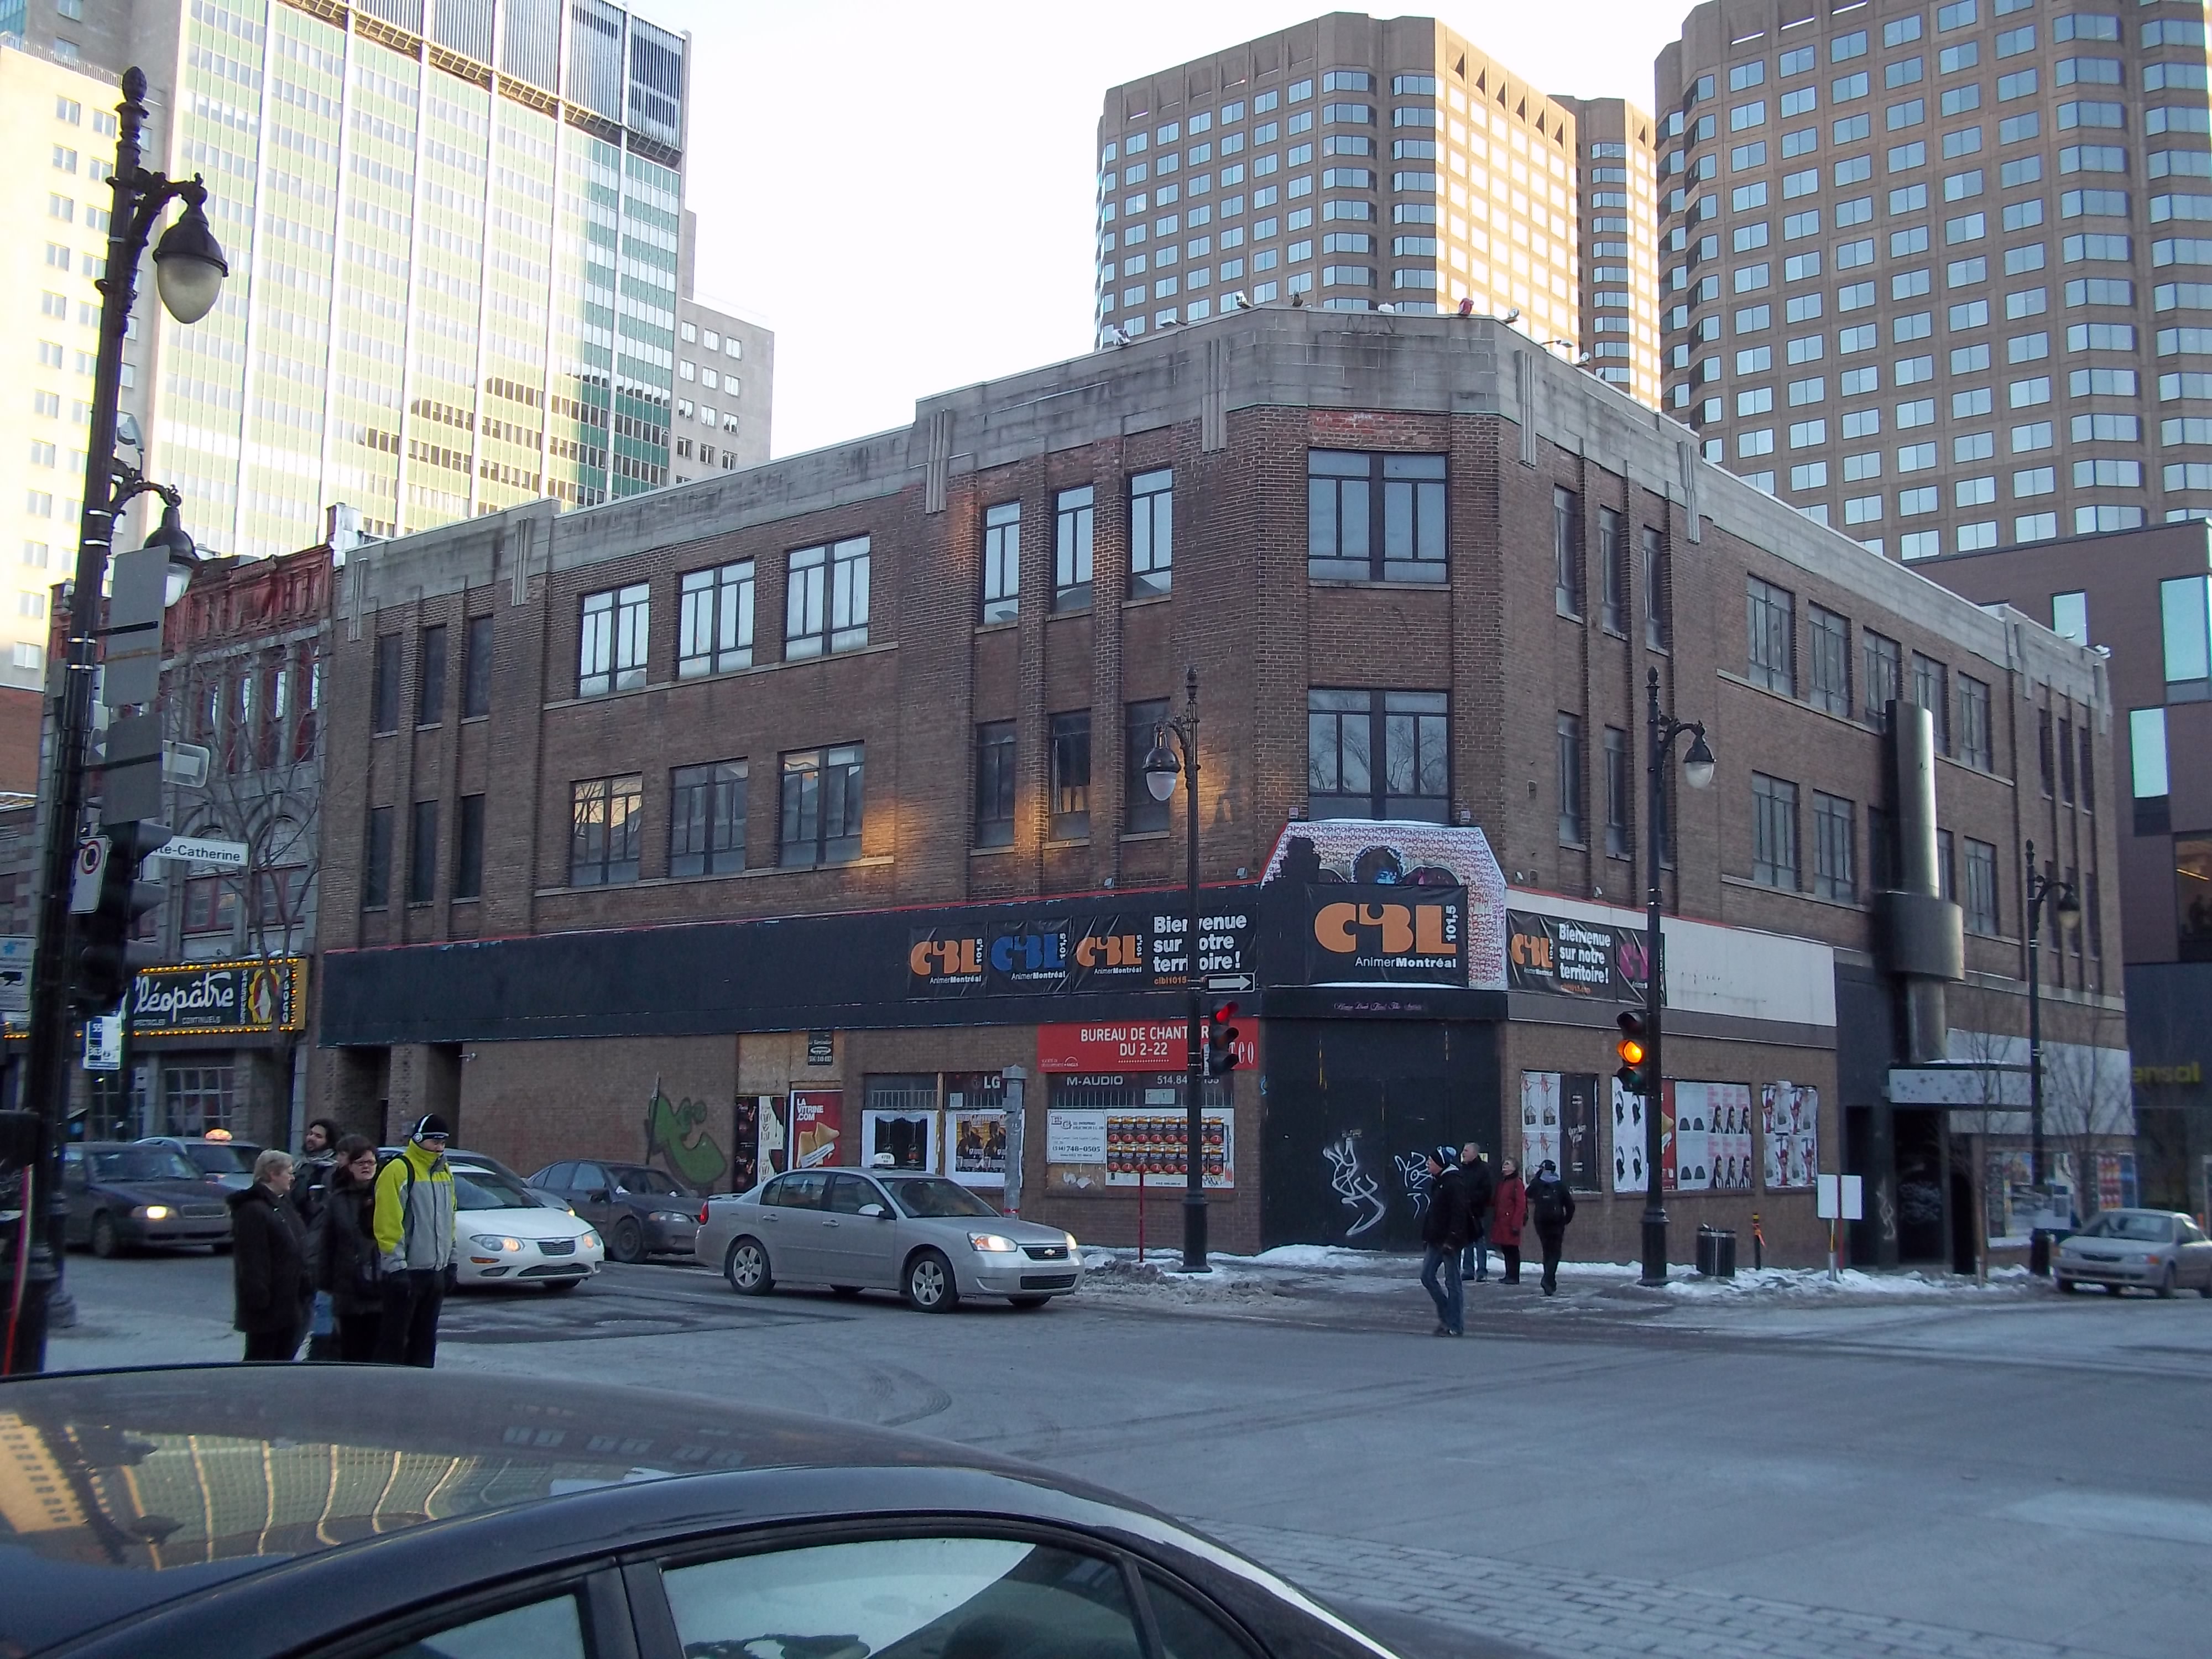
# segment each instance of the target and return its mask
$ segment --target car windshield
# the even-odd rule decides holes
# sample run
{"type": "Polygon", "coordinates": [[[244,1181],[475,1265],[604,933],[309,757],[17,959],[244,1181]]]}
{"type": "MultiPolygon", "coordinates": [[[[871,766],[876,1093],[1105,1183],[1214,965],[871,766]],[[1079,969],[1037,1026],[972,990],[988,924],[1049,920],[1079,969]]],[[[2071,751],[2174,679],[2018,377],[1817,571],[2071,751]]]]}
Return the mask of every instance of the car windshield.
{"type": "Polygon", "coordinates": [[[486,1168],[454,1169],[455,1199],[457,1209],[465,1211],[541,1207],[524,1184],[486,1168]]]}
{"type": "Polygon", "coordinates": [[[933,1176],[889,1180],[885,1183],[905,1214],[915,1218],[993,1217],[1000,1212],[971,1190],[945,1178],[933,1176]]]}
{"type": "Polygon", "coordinates": [[[2172,1219],[2165,1215],[2134,1212],[2108,1211],[2098,1216],[2082,1232],[2081,1236],[2150,1243],[2165,1243],[2172,1240],[2172,1219]]]}
{"type": "Polygon", "coordinates": [[[201,1172],[210,1175],[225,1175],[250,1173],[259,1147],[238,1143],[195,1141],[185,1143],[185,1155],[201,1172]]]}
{"type": "Polygon", "coordinates": [[[669,1176],[659,1170],[641,1166],[623,1166],[612,1169],[610,1173],[620,1188],[629,1194],[657,1195],[664,1194],[683,1196],[684,1191],[669,1176]]]}
{"type": "Polygon", "coordinates": [[[198,1181],[199,1173],[179,1153],[165,1146],[135,1146],[112,1150],[90,1152],[88,1156],[94,1179],[105,1182],[139,1182],[161,1180],[198,1181]]]}

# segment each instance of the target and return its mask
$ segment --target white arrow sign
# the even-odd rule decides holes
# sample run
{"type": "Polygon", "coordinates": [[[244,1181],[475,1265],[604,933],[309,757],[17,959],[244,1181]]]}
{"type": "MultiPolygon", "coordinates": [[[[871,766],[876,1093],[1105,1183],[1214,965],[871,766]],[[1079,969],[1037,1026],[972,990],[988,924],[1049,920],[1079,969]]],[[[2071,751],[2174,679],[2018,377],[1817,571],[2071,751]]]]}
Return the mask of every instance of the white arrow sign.
{"type": "Polygon", "coordinates": [[[243,872],[246,865],[247,848],[245,843],[226,841],[184,838],[173,838],[159,848],[156,856],[175,861],[182,861],[243,872]]]}

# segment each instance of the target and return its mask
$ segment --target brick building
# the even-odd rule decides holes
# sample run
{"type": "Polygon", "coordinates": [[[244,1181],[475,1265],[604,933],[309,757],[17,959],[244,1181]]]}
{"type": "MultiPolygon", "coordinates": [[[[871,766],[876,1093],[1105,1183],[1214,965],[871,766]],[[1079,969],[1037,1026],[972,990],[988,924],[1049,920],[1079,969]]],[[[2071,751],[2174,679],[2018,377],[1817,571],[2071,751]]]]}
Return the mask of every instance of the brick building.
{"type": "MultiPolygon", "coordinates": [[[[2142,1201],[2204,1212],[2212,1149],[2212,1091],[2207,1091],[2204,1012],[2212,1006],[2212,544],[2205,520],[2197,520],[1944,558],[1924,567],[1926,574],[1982,603],[2008,603],[2078,642],[2109,653],[2112,704],[2122,737],[2114,766],[2099,777],[2118,832],[2118,899],[2142,1201]]],[[[2076,783],[2063,774],[2045,789],[2045,813],[2076,783]]]]}
{"type": "MultiPolygon", "coordinates": [[[[1847,1164],[1887,1191],[1859,1246],[1869,1260],[1953,1259],[1981,1156],[1938,1107],[1892,1109],[1892,1065],[1943,1060],[1966,1033],[2023,1029],[2016,787],[2044,710],[2067,720],[2091,768],[2111,754],[2101,659],[2014,613],[1988,613],[1702,463],[1691,434],[1493,322],[1273,307],[923,402],[911,428],[575,514],[538,504],[365,550],[339,578],[328,697],[338,767],[328,781],[317,1091],[333,1115],[371,1128],[440,1109],[465,1141],[529,1168],[564,1158],[658,1156],[698,1187],[739,1186],[785,1155],[848,1163],[878,1152],[986,1181],[1001,1128],[1018,1149],[1023,1208],[1103,1241],[1134,1234],[1139,1165],[1165,1172],[1152,1123],[1181,1102],[1182,798],[1159,809],[1134,774],[1193,666],[1201,686],[1202,972],[1255,976],[1254,1057],[1218,1102],[1218,1243],[1410,1239],[1423,1198],[1418,1152],[1443,1140],[1555,1155],[1589,1192],[1575,1248],[1633,1255],[1642,1149],[1610,1085],[1614,1012],[1640,993],[1644,684],[1655,670],[1674,710],[1708,724],[1720,769],[1710,792],[1681,791],[1664,879],[1676,1229],[1761,1219],[1778,1256],[1817,1255],[1809,1172],[1847,1164]]],[[[2106,917],[2051,990],[2055,1036],[2119,1004],[2116,922],[2106,917]]],[[[2070,811],[2068,857],[2092,883],[2112,866],[2111,814],[2070,811]]]]}

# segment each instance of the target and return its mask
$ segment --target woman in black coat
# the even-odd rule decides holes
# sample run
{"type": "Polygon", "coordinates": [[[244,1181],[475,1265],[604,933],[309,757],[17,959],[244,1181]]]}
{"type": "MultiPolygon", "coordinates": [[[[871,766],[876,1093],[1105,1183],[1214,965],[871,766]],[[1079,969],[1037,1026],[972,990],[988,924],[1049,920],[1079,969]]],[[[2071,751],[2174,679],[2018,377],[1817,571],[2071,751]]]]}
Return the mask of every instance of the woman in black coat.
{"type": "Polygon", "coordinates": [[[337,1359],[362,1364],[374,1359],[381,1322],[383,1300],[378,1253],[374,1242],[373,1210],[377,1159],[375,1146],[363,1136],[353,1135],[340,1140],[319,1215],[316,1286],[331,1296],[337,1324],[337,1359]]]}
{"type": "Polygon", "coordinates": [[[246,1334],[245,1360],[289,1362],[295,1357],[305,1328],[312,1291],[306,1261],[306,1241],[296,1214],[286,1198],[293,1182],[293,1162],[289,1153],[270,1149],[255,1159],[252,1185],[228,1199],[232,1212],[234,1328],[246,1334]]]}

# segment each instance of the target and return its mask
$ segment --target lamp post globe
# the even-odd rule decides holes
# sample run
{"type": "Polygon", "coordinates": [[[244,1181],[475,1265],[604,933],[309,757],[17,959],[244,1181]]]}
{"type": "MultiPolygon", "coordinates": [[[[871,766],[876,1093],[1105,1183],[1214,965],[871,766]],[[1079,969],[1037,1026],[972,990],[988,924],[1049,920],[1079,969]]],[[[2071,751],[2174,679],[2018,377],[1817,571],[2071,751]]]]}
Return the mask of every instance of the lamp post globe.
{"type": "Polygon", "coordinates": [[[194,542],[181,524],[180,510],[176,503],[166,503],[160,527],[148,538],[147,550],[163,549],[168,553],[164,598],[165,607],[173,607],[185,595],[199,560],[194,542]]]}
{"type": "Polygon", "coordinates": [[[153,251],[157,289],[164,307],[178,322],[188,325],[199,321],[214,307],[228,272],[228,261],[212,233],[202,204],[193,201],[184,214],[167,228],[153,251]]]}
{"type": "Polygon", "coordinates": [[[1171,799],[1176,788],[1180,769],[1177,760],[1161,738],[1157,738],[1146,757],[1142,769],[1147,790],[1156,802],[1164,804],[1171,799]]]}
{"type": "Polygon", "coordinates": [[[1683,758],[1683,779],[1692,788],[1702,790],[1711,787],[1716,770],[1716,759],[1708,744],[1702,727],[1694,728],[1693,742],[1683,758]]]}

